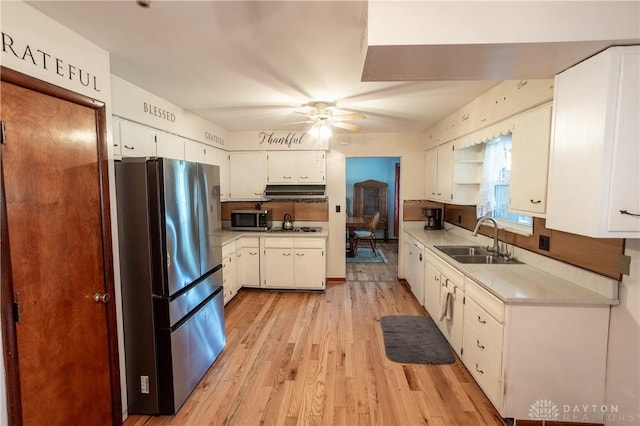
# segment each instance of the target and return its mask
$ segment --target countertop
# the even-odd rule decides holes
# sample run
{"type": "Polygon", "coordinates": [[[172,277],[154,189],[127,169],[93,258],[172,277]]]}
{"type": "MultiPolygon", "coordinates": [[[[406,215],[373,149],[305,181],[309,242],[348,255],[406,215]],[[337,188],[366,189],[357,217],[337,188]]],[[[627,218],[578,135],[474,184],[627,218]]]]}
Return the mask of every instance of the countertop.
{"type": "Polygon", "coordinates": [[[282,231],[276,227],[268,231],[235,231],[227,229],[220,230],[220,237],[222,245],[227,244],[242,237],[246,237],[261,238],[265,237],[272,238],[327,238],[328,234],[328,229],[321,227],[312,227],[316,230],[313,232],[304,232],[282,231]]]}
{"type": "Polygon", "coordinates": [[[434,247],[436,245],[482,245],[476,240],[447,230],[427,231],[420,229],[406,229],[404,230],[421,243],[431,252],[470,278],[507,304],[541,304],[550,305],[554,304],[569,305],[617,305],[619,301],[602,295],[528,264],[462,264],[456,261],[434,247]]]}

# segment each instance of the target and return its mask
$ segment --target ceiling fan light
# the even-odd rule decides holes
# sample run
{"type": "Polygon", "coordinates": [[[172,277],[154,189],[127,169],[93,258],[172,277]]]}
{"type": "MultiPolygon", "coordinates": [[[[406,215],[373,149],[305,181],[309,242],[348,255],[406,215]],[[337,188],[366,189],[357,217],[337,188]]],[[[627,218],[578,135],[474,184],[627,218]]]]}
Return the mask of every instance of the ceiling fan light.
{"type": "Polygon", "coordinates": [[[319,131],[319,136],[322,140],[323,139],[330,137],[332,135],[332,131],[331,129],[328,125],[324,124],[320,126],[319,131]]]}
{"type": "Polygon", "coordinates": [[[319,132],[319,125],[315,124],[306,132],[310,135],[315,138],[318,138],[319,132]]]}
{"type": "Polygon", "coordinates": [[[321,122],[313,125],[307,132],[309,134],[313,137],[317,139],[324,139],[330,137],[332,133],[330,126],[325,122],[321,122]]]}

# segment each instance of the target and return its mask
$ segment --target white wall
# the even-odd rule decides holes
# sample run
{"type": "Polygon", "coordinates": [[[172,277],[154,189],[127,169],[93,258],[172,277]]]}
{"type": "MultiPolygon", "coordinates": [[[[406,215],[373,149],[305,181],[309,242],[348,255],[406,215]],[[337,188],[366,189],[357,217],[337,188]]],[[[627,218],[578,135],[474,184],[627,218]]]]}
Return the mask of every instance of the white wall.
{"type": "Polygon", "coordinates": [[[605,425],[640,425],[640,239],[626,239],[626,245],[625,254],[631,257],[631,272],[629,276],[624,276],[619,288],[620,305],[612,307],[610,319],[610,326],[606,375],[606,406],[611,407],[617,407],[617,413],[610,412],[605,418],[605,425]]]}
{"type": "MultiPolygon", "coordinates": [[[[13,49],[5,48],[0,52],[1,64],[6,67],[83,95],[105,102],[107,136],[108,158],[113,159],[111,111],[111,86],[109,53],[36,10],[21,1],[1,1],[1,27],[5,44],[11,43],[13,49]]],[[[114,171],[113,162],[109,161],[108,174],[109,178],[110,206],[112,224],[115,292],[115,300],[118,323],[118,340],[120,359],[120,365],[124,366],[123,335],[121,325],[121,308],[120,281],[117,233],[117,212],[115,200],[114,171]]],[[[0,425],[8,424],[6,405],[6,396],[4,363],[0,367],[3,378],[0,385],[0,425]]],[[[121,381],[124,391],[125,375],[121,367],[121,381]]],[[[123,410],[126,407],[126,392],[122,393],[123,410]]]]}
{"type": "Polygon", "coordinates": [[[533,43],[628,39],[638,39],[639,9],[638,2],[582,1],[557,2],[551,1],[451,1],[447,2],[423,1],[369,1],[368,16],[368,45],[407,45],[509,43],[533,43]],[[611,26],[604,23],[616,23],[611,26]]]}
{"type": "Polygon", "coordinates": [[[402,200],[424,199],[424,135],[415,133],[391,133],[337,135],[331,138],[327,161],[327,185],[326,190],[329,200],[329,239],[327,245],[327,278],[344,278],[346,270],[345,249],[346,203],[346,187],[345,166],[347,157],[400,157],[400,236],[402,231],[402,200]],[[339,213],[335,211],[338,205],[342,208],[339,213]],[[341,141],[348,141],[348,144],[342,144],[341,141]]]}

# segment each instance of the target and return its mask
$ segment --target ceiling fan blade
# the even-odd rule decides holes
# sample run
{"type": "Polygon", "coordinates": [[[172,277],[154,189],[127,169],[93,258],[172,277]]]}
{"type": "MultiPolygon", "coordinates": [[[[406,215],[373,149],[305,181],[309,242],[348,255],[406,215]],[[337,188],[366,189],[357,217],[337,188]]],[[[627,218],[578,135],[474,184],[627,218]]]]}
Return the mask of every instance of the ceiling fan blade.
{"type": "Polygon", "coordinates": [[[284,123],[282,124],[285,125],[299,124],[308,123],[313,123],[316,121],[311,120],[308,120],[304,121],[300,121],[284,123]]]}
{"type": "Polygon", "coordinates": [[[349,123],[339,122],[333,122],[331,125],[335,127],[340,128],[347,130],[354,131],[358,131],[362,129],[362,127],[360,126],[349,123]]]}
{"type": "Polygon", "coordinates": [[[344,114],[338,115],[334,115],[331,117],[335,120],[340,121],[349,120],[366,119],[366,115],[360,112],[355,112],[357,113],[344,114]]]}

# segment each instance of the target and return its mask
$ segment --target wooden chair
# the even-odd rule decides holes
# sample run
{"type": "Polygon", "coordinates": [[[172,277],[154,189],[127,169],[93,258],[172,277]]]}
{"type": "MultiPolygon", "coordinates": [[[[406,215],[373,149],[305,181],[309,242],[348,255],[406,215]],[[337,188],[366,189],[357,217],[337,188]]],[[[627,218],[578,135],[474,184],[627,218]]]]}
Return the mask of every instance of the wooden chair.
{"type": "Polygon", "coordinates": [[[354,251],[353,255],[356,256],[358,248],[361,241],[368,242],[371,247],[373,251],[373,255],[377,257],[376,242],[376,237],[375,233],[380,217],[380,213],[377,211],[369,224],[368,230],[358,230],[354,231],[355,238],[354,247],[354,251]]]}

